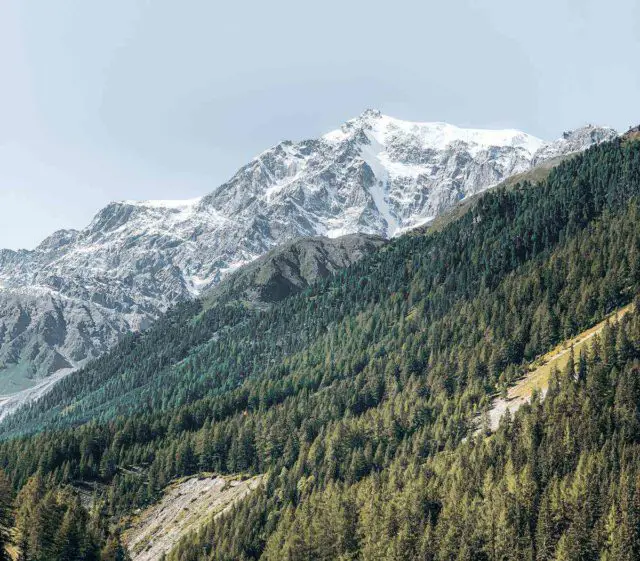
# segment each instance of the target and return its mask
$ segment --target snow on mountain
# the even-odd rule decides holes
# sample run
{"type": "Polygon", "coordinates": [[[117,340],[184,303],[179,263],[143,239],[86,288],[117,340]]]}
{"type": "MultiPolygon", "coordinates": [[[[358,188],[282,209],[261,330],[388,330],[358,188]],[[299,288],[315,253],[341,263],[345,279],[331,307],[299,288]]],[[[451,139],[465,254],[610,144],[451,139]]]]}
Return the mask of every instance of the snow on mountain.
{"type": "Polygon", "coordinates": [[[445,123],[414,123],[391,118],[371,109],[320,138],[298,142],[284,141],[255,157],[228,181],[200,199],[168,201],[122,201],[103,207],[85,229],[56,231],[33,250],[0,251],[0,395],[14,393],[56,372],[69,371],[106,350],[126,331],[142,329],[177,300],[196,296],[216,284],[222,276],[287,241],[302,236],[337,236],[359,232],[390,237],[427,222],[460,201],[540,162],[613,138],[617,133],[611,129],[588,126],[569,133],[551,144],[516,130],[491,131],[459,128],[445,123]]]}
{"type": "MultiPolygon", "coordinates": [[[[463,129],[444,123],[416,123],[397,120],[370,109],[357,119],[348,122],[339,130],[328,133],[323,138],[340,147],[344,144],[350,145],[355,141],[359,146],[361,160],[373,173],[376,179],[368,188],[375,205],[386,224],[384,234],[390,236],[426,222],[462,198],[486,188],[513,174],[527,170],[535,153],[545,144],[541,140],[516,130],[494,130],[463,129]]],[[[353,228],[353,224],[346,224],[337,231],[348,231],[353,228]]]]}
{"type": "Polygon", "coordinates": [[[591,146],[611,139],[619,134],[612,129],[607,127],[600,127],[589,124],[572,131],[567,131],[556,141],[544,144],[534,155],[532,162],[532,167],[544,161],[575,152],[579,152],[585,150],[591,146]]]}

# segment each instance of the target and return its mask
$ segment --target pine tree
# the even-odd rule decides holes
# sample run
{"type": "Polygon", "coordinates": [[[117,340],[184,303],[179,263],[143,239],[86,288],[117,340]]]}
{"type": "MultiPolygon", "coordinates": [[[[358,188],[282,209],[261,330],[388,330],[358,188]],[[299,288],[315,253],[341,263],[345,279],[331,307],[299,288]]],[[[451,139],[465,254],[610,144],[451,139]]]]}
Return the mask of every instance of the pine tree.
{"type": "Polygon", "coordinates": [[[13,490],[10,482],[5,472],[0,469],[0,561],[3,561],[9,558],[6,552],[6,547],[11,541],[11,529],[13,522],[13,490]]]}
{"type": "Polygon", "coordinates": [[[34,529],[36,510],[45,493],[44,485],[40,472],[29,479],[17,495],[15,503],[17,511],[15,525],[18,550],[23,561],[28,561],[34,556],[31,550],[32,534],[34,529]]]}

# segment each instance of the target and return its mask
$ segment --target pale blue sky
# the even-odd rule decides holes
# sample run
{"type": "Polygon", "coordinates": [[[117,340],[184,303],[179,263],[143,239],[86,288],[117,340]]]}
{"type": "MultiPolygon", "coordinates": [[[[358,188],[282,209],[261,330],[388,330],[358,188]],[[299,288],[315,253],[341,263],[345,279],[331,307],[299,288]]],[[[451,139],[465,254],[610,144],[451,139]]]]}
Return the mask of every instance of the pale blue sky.
{"type": "Polygon", "coordinates": [[[636,1],[539,0],[535,2],[495,1],[322,1],[216,2],[212,0],[0,0],[0,247],[32,247],[58,227],[84,227],[98,209],[112,199],[185,198],[206,194],[259,152],[281,140],[318,136],[370,106],[402,119],[448,121],[462,126],[519,128],[551,140],[566,130],[592,121],[623,129],[640,121],[640,11],[636,1]]]}

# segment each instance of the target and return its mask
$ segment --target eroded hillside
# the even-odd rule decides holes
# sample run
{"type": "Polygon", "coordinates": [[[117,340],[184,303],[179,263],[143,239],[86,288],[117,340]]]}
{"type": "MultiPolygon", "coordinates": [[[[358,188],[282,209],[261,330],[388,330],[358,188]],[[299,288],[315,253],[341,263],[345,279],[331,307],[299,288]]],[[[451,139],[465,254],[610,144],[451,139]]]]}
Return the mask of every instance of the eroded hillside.
{"type": "Polygon", "coordinates": [[[181,538],[190,532],[196,530],[207,521],[221,515],[252,491],[261,483],[263,476],[257,476],[246,479],[238,479],[213,475],[188,478],[175,483],[168,488],[160,501],[139,513],[132,521],[131,526],[124,535],[124,539],[133,561],[154,561],[160,559],[163,553],[167,553],[181,538]]]}

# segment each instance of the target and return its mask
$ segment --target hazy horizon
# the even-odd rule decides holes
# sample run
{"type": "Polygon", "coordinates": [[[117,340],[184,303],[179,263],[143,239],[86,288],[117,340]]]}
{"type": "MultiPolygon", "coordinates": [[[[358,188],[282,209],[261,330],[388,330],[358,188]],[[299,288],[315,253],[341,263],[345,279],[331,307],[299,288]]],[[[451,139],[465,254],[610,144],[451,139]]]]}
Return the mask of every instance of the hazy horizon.
{"type": "Polygon", "coordinates": [[[371,107],[398,118],[416,121],[443,121],[474,128],[516,128],[550,141],[565,131],[589,123],[612,126],[621,131],[638,122],[636,107],[640,80],[626,71],[640,54],[639,9],[633,2],[541,2],[523,8],[501,0],[486,6],[467,0],[434,7],[405,1],[390,7],[381,2],[326,3],[309,11],[292,2],[218,7],[198,0],[182,4],[120,0],[97,6],[66,0],[49,5],[9,0],[0,7],[0,68],[8,86],[0,92],[0,247],[32,247],[58,228],[83,228],[100,208],[111,200],[192,198],[209,193],[255,155],[280,141],[317,137],[371,107]]]}

